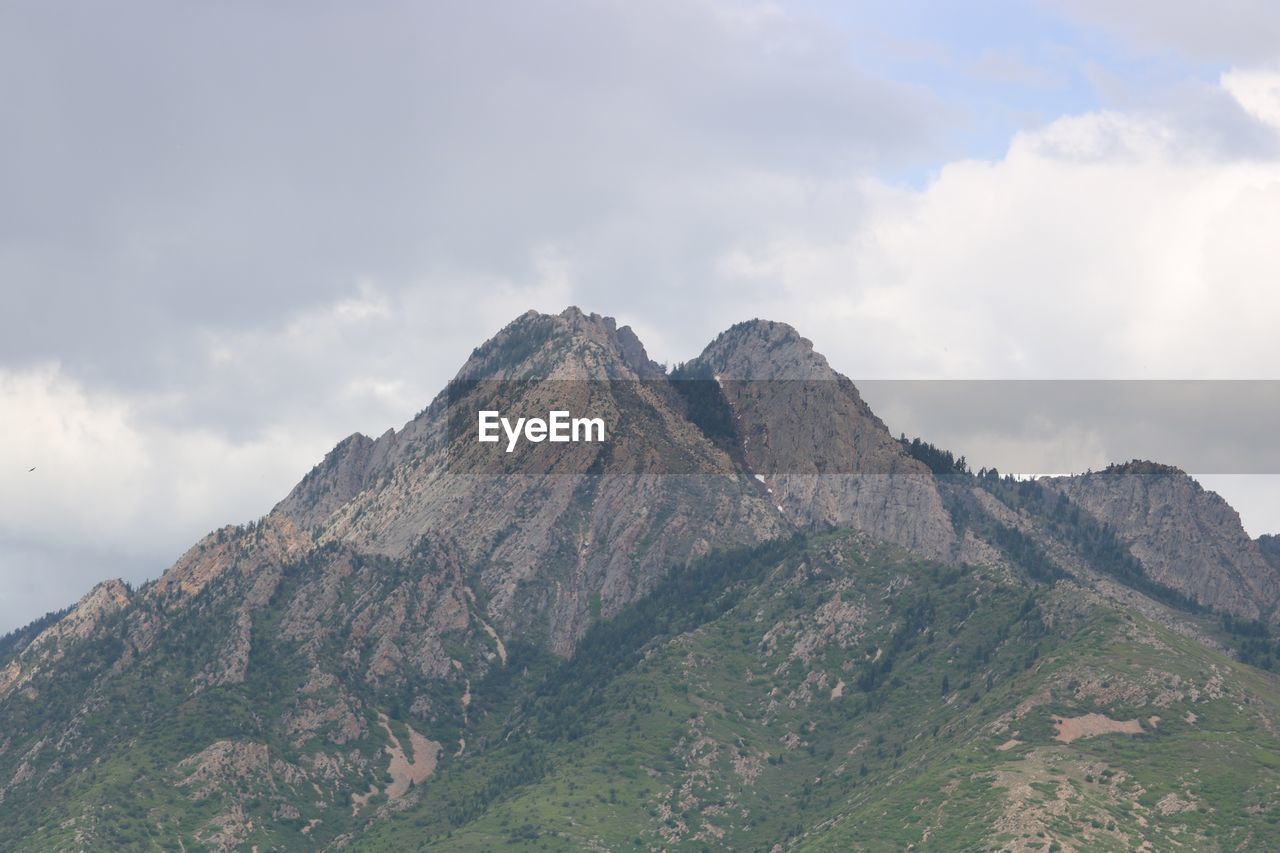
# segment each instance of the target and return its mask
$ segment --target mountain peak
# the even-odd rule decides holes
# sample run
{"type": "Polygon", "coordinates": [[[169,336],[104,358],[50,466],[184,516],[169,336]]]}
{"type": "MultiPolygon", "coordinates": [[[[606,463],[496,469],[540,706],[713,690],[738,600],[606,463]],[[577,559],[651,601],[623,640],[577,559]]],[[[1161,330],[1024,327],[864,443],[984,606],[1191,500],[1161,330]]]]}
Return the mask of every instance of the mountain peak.
{"type": "Polygon", "coordinates": [[[629,326],[619,326],[614,318],[582,311],[574,305],[557,314],[545,314],[532,310],[520,315],[474,351],[456,376],[455,382],[494,379],[622,379],[657,378],[663,375],[662,367],[650,360],[644,347],[629,326]]]}
{"type": "Polygon", "coordinates": [[[861,397],[852,381],[835,371],[809,340],[786,323],[756,319],[734,325],[711,342],[691,365],[691,375],[714,375],[742,440],[741,455],[749,469],[762,482],[781,513],[802,526],[849,526],[933,557],[949,558],[955,535],[933,478],[922,464],[909,457],[861,397]]]}
{"type": "Polygon", "coordinates": [[[699,360],[709,365],[721,378],[742,380],[779,379],[833,380],[838,377],[823,355],[815,351],[812,341],[800,335],[795,328],[786,323],[757,318],[731,326],[706,347],[699,360]]]}
{"type": "Polygon", "coordinates": [[[1186,472],[1175,466],[1142,459],[1134,459],[1126,462],[1111,464],[1099,474],[1115,476],[1127,476],[1138,475],[1152,477],[1164,477],[1190,481],[1199,487],[1199,483],[1186,472]]]}

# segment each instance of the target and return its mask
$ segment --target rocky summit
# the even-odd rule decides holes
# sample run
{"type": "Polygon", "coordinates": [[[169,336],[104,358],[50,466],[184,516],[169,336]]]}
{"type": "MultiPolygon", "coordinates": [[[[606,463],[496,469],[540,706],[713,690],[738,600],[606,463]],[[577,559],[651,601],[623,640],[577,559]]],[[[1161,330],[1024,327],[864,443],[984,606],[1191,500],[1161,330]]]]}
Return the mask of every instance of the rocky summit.
{"type": "Polygon", "coordinates": [[[445,389],[402,429],[344,439],[263,519],[210,532],[158,578],[137,588],[108,579],[70,606],[0,640],[0,849],[746,849],[1280,849],[1280,607],[1280,548],[1273,537],[1250,538],[1223,500],[1175,468],[1133,461],[1097,473],[1029,481],[973,471],[942,447],[893,437],[852,384],[789,325],[759,320],[736,324],[674,370],[654,363],[630,328],[571,307],[557,316],[526,312],[475,350],[445,389]],[[483,412],[546,420],[510,444],[477,440],[483,412]],[[544,440],[557,411],[600,421],[600,441],[544,440]]]}

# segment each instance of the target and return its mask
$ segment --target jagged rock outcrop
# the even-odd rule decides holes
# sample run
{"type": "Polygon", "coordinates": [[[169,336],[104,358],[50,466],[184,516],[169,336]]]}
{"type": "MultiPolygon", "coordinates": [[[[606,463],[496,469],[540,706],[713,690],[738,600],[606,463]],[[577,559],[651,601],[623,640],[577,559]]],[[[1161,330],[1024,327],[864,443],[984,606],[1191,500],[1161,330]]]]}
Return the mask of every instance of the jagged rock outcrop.
{"type": "Polygon", "coordinates": [[[67,646],[91,637],[104,620],[126,608],[131,600],[132,594],[128,586],[120,579],[111,579],[98,584],[60,619],[48,627],[0,670],[0,699],[26,685],[37,671],[51,667],[62,658],[67,646]]]}
{"type": "MultiPolygon", "coordinates": [[[[556,652],[568,654],[590,622],[643,594],[672,567],[716,548],[784,536],[797,526],[851,526],[931,556],[953,557],[955,537],[929,470],[905,454],[847,379],[839,374],[787,325],[760,321],[737,325],[714,341],[696,361],[724,376],[724,395],[739,426],[739,446],[718,443],[688,417],[687,405],[629,327],[571,307],[557,316],[526,312],[473,352],[444,392],[400,431],[389,430],[376,440],[356,434],[339,443],[245,539],[218,530],[192,549],[146,593],[160,611],[191,599],[229,570],[253,580],[257,598],[270,597],[279,581],[278,567],[330,542],[362,553],[404,561],[422,541],[445,539],[484,590],[483,621],[502,638],[548,638],[556,652]],[[604,444],[524,448],[510,455],[476,442],[471,426],[480,407],[518,415],[541,415],[555,407],[604,418],[610,439],[604,444]]],[[[252,647],[252,622],[242,606],[229,622],[233,629],[201,684],[237,683],[252,647]]],[[[132,650],[144,654],[160,625],[153,611],[133,615],[132,650]]],[[[439,668],[439,653],[422,650],[412,655],[427,672],[439,668]]],[[[377,657],[379,671],[402,652],[388,639],[377,657]]],[[[461,596],[460,586],[450,590],[441,601],[461,596]]]]}
{"type": "Polygon", "coordinates": [[[849,526],[932,557],[952,558],[957,539],[933,477],[925,465],[909,456],[862,399],[852,382],[832,369],[824,357],[813,349],[812,343],[784,323],[756,320],[736,325],[714,340],[692,364],[715,376],[734,415],[745,462],[767,487],[774,501],[789,518],[804,526],[849,526]]]}
{"type": "Polygon", "coordinates": [[[1045,480],[1098,520],[1111,527],[1139,561],[1149,577],[1206,605],[1241,617],[1276,621],[1280,602],[1280,572],[1261,546],[1244,532],[1238,513],[1217,494],[1206,490],[1192,478],[1176,468],[1147,462],[1132,462],[1089,474],[1045,480]]]}
{"type": "Polygon", "coordinates": [[[289,518],[302,529],[311,530],[369,486],[369,472],[383,470],[396,443],[396,432],[389,428],[377,441],[357,432],[338,444],[290,493],[275,509],[276,514],[289,518]]]}

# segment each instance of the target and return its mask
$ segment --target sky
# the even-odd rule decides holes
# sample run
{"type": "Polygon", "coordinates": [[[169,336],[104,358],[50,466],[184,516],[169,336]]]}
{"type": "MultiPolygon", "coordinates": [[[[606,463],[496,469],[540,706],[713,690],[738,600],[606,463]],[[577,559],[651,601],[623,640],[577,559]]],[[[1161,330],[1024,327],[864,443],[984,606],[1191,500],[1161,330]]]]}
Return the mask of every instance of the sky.
{"type": "MultiPolygon", "coordinates": [[[[571,303],[632,325],[658,361],[685,361],[731,323],[757,316],[790,322],[854,379],[1280,379],[1280,287],[1280,11],[1270,2],[1044,0],[972,3],[705,0],[484,2],[122,2],[102,4],[15,0],[0,6],[0,632],[73,601],[104,577],[155,578],[204,532],[262,515],[344,435],[402,426],[434,396],[476,345],[528,308],[556,313],[571,303]]],[[[1201,479],[1237,506],[1250,533],[1280,532],[1280,488],[1272,478],[1232,471],[1201,479]]]]}

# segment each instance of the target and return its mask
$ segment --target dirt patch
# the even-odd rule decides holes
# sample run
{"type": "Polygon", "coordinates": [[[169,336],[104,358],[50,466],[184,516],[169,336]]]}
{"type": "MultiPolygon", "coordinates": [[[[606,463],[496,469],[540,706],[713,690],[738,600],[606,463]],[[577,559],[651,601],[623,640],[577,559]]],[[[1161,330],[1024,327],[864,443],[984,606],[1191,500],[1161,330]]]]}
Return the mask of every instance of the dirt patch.
{"type": "Polygon", "coordinates": [[[368,791],[364,793],[352,793],[352,816],[355,816],[368,802],[371,798],[377,794],[377,787],[375,785],[370,787],[368,791]]]}
{"type": "MultiPolygon", "coordinates": [[[[387,771],[392,780],[383,790],[389,800],[394,801],[404,796],[412,785],[419,784],[433,774],[436,768],[439,755],[443,748],[442,744],[430,740],[406,725],[410,749],[408,753],[394,733],[387,715],[379,713],[379,722],[389,738],[384,748],[390,759],[387,771]]],[[[352,793],[353,816],[378,792],[376,785],[371,787],[367,793],[352,793]]]]}
{"type": "Polygon", "coordinates": [[[482,630],[494,641],[497,653],[503,665],[507,664],[507,652],[503,643],[494,629],[487,623],[481,621],[482,630]]]}
{"type": "Polygon", "coordinates": [[[732,757],[732,765],[735,772],[747,785],[753,785],[760,774],[764,763],[770,756],[766,753],[737,751],[732,757]]]}
{"type": "Polygon", "coordinates": [[[1097,713],[1090,713],[1082,716],[1071,718],[1054,717],[1053,722],[1057,730],[1055,739],[1064,743],[1069,743],[1075,740],[1110,733],[1140,734],[1143,730],[1139,720],[1118,721],[1097,713]]]}
{"type": "Polygon", "coordinates": [[[1023,742],[1015,738],[1012,738],[996,747],[998,751],[1007,751],[1022,743],[1023,742]]]}
{"type": "Polygon", "coordinates": [[[388,736],[388,742],[384,748],[391,758],[388,771],[393,781],[384,789],[389,800],[399,799],[407,792],[412,784],[419,784],[434,773],[442,745],[425,737],[406,725],[410,743],[412,759],[407,755],[403,746],[393,733],[386,715],[379,714],[379,719],[388,736]]]}

